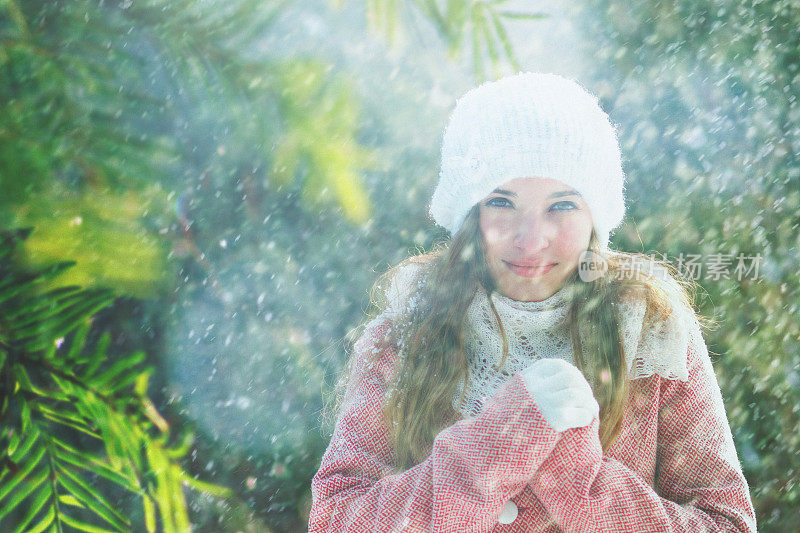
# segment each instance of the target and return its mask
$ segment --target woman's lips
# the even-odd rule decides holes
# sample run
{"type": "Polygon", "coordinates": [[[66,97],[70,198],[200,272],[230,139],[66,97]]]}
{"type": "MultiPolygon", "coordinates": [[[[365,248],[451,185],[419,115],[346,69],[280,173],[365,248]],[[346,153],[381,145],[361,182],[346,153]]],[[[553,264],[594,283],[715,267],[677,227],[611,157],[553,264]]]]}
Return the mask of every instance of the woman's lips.
{"type": "Polygon", "coordinates": [[[504,261],[503,261],[511,271],[520,276],[528,278],[539,277],[549,272],[556,264],[547,264],[530,266],[520,265],[504,261]]]}

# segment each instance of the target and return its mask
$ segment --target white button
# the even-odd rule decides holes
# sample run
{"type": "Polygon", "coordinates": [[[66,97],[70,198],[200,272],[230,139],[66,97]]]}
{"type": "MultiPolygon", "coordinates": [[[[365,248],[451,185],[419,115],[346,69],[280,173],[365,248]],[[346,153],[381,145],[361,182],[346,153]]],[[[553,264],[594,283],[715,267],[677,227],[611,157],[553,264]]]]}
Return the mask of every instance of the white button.
{"type": "Polygon", "coordinates": [[[510,500],[506,502],[498,519],[499,524],[510,524],[517,518],[518,514],[518,506],[512,501],[510,500]]]}

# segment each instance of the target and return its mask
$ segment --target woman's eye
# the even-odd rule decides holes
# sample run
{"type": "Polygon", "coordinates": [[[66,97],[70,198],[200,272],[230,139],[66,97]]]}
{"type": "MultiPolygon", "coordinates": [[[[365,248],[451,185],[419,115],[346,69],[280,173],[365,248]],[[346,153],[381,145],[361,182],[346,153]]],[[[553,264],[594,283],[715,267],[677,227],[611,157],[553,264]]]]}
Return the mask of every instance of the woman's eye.
{"type": "Polygon", "coordinates": [[[550,211],[563,211],[577,209],[577,205],[571,201],[559,201],[550,206],[550,211]]]}
{"type": "Polygon", "coordinates": [[[500,197],[496,197],[488,200],[484,205],[491,207],[513,207],[511,201],[506,198],[500,197]]]}

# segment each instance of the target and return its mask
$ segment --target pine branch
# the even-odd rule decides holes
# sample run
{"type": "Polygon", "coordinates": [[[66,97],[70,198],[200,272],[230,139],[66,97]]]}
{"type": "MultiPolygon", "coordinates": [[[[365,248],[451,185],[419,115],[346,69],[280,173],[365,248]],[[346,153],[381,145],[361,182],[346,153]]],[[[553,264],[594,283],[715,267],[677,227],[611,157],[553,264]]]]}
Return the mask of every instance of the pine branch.
{"type": "MultiPolygon", "coordinates": [[[[14,250],[31,232],[0,233],[0,378],[3,383],[0,412],[4,430],[0,436],[0,529],[18,531],[68,527],[86,530],[130,531],[132,527],[125,510],[116,508],[117,493],[122,489],[142,498],[146,530],[183,531],[190,527],[182,485],[190,478],[178,463],[187,452],[187,444],[169,445],[169,428],[146,396],[146,383],[151,369],[143,365],[145,357],[141,352],[113,359],[106,354],[109,339],[105,335],[92,355],[85,352],[90,317],[111,300],[105,291],[85,291],[71,287],[41,291],[41,282],[64,271],[63,265],[31,272],[20,269],[10,259],[14,250]],[[70,343],[56,342],[58,335],[71,335],[70,343]]],[[[227,489],[193,479],[192,488],[224,497],[230,494],[227,489]]]]}

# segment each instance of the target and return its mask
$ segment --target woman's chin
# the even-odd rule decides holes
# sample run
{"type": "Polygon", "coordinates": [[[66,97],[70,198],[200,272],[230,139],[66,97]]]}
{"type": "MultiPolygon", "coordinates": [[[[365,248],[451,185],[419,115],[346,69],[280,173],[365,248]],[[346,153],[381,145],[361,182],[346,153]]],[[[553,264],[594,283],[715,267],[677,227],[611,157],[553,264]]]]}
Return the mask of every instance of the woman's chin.
{"type": "Polygon", "coordinates": [[[559,289],[551,287],[549,283],[545,283],[537,279],[525,284],[525,286],[520,286],[516,284],[503,289],[501,286],[498,291],[503,295],[513,300],[526,302],[543,300],[554,294],[559,289]]]}

